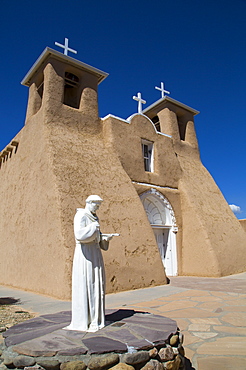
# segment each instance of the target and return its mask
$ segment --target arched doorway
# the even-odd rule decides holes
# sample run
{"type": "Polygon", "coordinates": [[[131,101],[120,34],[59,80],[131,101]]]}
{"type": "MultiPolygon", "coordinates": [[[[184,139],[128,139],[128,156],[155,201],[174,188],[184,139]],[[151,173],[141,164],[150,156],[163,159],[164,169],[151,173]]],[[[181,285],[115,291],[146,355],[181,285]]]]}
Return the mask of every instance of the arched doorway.
{"type": "Polygon", "coordinates": [[[176,222],[173,210],[168,200],[160,193],[155,189],[151,189],[141,194],[140,197],[147,215],[149,221],[152,227],[153,231],[155,235],[160,254],[165,270],[167,276],[176,276],[178,271],[177,266],[176,236],[177,230],[176,222]]]}

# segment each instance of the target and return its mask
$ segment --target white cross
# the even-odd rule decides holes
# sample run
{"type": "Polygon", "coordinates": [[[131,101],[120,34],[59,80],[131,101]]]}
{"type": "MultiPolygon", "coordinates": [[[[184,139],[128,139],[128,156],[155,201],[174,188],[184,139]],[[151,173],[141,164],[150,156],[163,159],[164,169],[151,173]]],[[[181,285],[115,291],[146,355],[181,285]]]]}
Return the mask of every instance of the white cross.
{"type": "Polygon", "coordinates": [[[165,94],[165,93],[170,94],[170,92],[164,89],[164,84],[165,83],[161,82],[161,87],[156,87],[154,88],[161,91],[161,97],[164,98],[165,94]]]}
{"type": "Polygon", "coordinates": [[[63,45],[57,42],[55,42],[55,45],[60,47],[64,49],[64,55],[68,55],[68,51],[72,52],[76,54],[77,54],[77,51],[68,47],[68,40],[69,42],[68,38],[65,38],[65,45],[63,45]]]}
{"type": "Polygon", "coordinates": [[[138,101],[138,113],[142,113],[142,104],[146,104],[146,101],[141,98],[141,94],[142,93],[138,92],[137,96],[133,96],[133,99],[137,101],[138,101]]]}

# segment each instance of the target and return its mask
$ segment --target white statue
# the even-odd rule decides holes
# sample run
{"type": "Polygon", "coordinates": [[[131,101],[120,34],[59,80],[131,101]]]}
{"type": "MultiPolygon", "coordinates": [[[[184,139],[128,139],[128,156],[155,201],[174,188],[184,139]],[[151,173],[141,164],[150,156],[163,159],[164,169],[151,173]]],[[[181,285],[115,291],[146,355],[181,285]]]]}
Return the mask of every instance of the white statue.
{"type": "Polygon", "coordinates": [[[105,326],[105,275],[104,266],[101,249],[108,250],[109,239],[120,234],[101,234],[99,222],[96,212],[103,200],[98,195],[90,195],[86,200],[86,208],[78,208],[74,220],[74,230],[76,245],[73,262],[72,283],[72,320],[70,325],[64,329],[94,332],[105,326]]]}

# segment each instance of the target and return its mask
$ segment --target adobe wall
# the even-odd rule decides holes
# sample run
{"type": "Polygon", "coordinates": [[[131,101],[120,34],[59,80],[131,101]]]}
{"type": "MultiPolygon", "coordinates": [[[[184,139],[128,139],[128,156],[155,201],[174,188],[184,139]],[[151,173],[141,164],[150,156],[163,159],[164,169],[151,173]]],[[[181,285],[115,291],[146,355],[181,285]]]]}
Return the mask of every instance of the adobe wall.
{"type": "Polygon", "coordinates": [[[62,226],[66,246],[70,247],[70,263],[72,259],[74,246],[73,225],[72,226],[75,208],[85,206],[85,200],[89,194],[98,194],[105,200],[98,212],[102,231],[107,233],[114,232],[120,233],[120,237],[115,238],[111,241],[109,250],[103,253],[106,270],[106,280],[107,292],[126,290],[166,283],[166,279],[153,233],[145,214],[140,200],[129,177],[125,172],[111,148],[105,148],[101,134],[91,136],[84,130],[75,132],[64,123],[63,127],[57,124],[50,127],[50,136],[53,149],[53,166],[61,202],[62,216],[62,226]]]}
{"type": "Polygon", "coordinates": [[[173,208],[177,220],[178,230],[177,237],[178,275],[211,276],[222,276],[244,271],[246,267],[246,258],[244,253],[246,237],[246,233],[230,209],[222,194],[209,173],[201,163],[193,122],[189,121],[187,126],[188,130],[186,137],[187,141],[180,140],[177,130],[177,119],[174,113],[165,108],[158,114],[161,120],[162,125],[169,129],[168,133],[173,135],[172,138],[157,134],[152,123],[145,117],[141,115],[134,115],[129,123],[125,121],[111,117],[104,119],[104,136],[107,140],[107,145],[112,145],[118,155],[123,167],[135,183],[138,194],[150,189],[152,184],[168,199],[173,208]],[[145,172],[141,148],[141,138],[154,142],[154,172],[145,172]]]}
{"type": "MultiPolygon", "coordinates": [[[[105,146],[102,134],[102,126],[97,113],[97,99],[96,84],[91,75],[90,88],[83,88],[80,109],[76,109],[63,105],[61,93],[63,82],[62,78],[49,63],[44,70],[46,81],[42,105],[36,114],[33,110],[27,115],[26,124],[15,139],[19,141],[18,151],[1,167],[1,191],[0,195],[1,209],[0,218],[5,221],[1,225],[1,259],[0,263],[1,273],[0,283],[49,295],[62,299],[71,299],[71,279],[72,261],[74,249],[73,220],[76,207],[84,207],[86,198],[91,194],[98,194],[105,200],[98,213],[103,232],[116,232],[122,235],[112,240],[109,250],[104,253],[107,292],[126,290],[166,283],[166,278],[153,233],[135,188],[112,148],[105,146]]],[[[30,89],[29,103],[33,101],[34,89],[30,89]]]]}
{"type": "Polygon", "coordinates": [[[64,240],[61,231],[61,217],[59,203],[59,195],[56,185],[56,181],[52,169],[50,151],[47,141],[47,131],[39,121],[42,117],[38,116],[30,125],[24,127],[15,138],[19,143],[18,150],[7,161],[3,163],[0,171],[1,185],[0,200],[1,204],[0,211],[0,244],[1,252],[0,267],[1,271],[0,283],[55,296],[65,297],[65,293],[68,288],[69,279],[66,275],[67,267],[67,251],[63,248],[64,240]]]}
{"type": "Polygon", "coordinates": [[[171,138],[157,133],[151,121],[145,116],[136,114],[131,119],[129,123],[111,116],[103,120],[103,133],[105,142],[107,146],[112,146],[115,150],[123,167],[131,179],[138,182],[158,185],[164,187],[169,187],[174,189],[178,189],[178,182],[181,175],[181,170],[173,148],[173,142],[171,138]],[[141,138],[153,142],[154,142],[154,172],[146,172],[144,169],[144,165],[142,151],[141,138]]]}
{"type": "Polygon", "coordinates": [[[245,271],[246,265],[245,246],[246,234],[239,222],[233,213],[213,179],[200,161],[179,155],[179,160],[183,173],[179,186],[183,219],[183,233],[182,274],[187,275],[219,277],[245,271]]]}
{"type": "MultiPolygon", "coordinates": [[[[123,167],[133,182],[139,196],[144,192],[149,190],[153,187],[159,192],[168,200],[172,207],[175,215],[178,228],[177,237],[177,243],[178,269],[180,274],[182,261],[182,216],[180,198],[180,193],[178,188],[179,180],[182,175],[182,172],[174,150],[172,139],[156,132],[152,122],[145,116],[136,114],[132,116],[129,122],[110,116],[103,119],[103,135],[106,146],[114,149],[114,157],[118,157],[123,167]],[[142,151],[141,138],[154,142],[154,172],[145,172],[142,151]]],[[[143,215],[145,222],[145,228],[150,235],[154,235],[143,206],[141,206],[138,212],[134,213],[143,215]]]]}
{"type": "Polygon", "coordinates": [[[243,228],[246,232],[246,219],[239,219],[240,224],[243,228]]]}

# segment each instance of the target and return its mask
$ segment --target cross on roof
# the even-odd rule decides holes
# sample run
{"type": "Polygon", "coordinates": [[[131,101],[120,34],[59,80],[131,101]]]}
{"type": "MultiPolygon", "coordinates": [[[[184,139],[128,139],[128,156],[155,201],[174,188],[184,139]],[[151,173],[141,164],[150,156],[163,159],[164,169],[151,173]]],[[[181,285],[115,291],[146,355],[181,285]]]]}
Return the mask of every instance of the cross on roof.
{"type": "Polygon", "coordinates": [[[68,55],[68,51],[72,52],[76,54],[77,54],[77,51],[68,47],[68,40],[69,42],[68,38],[65,38],[65,45],[63,45],[57,42],[55,42],[55,45],[60,47],[64,49],[64,55],[68,55]]]}
{"type": "Polygon", "coordinates": [[[170,94],[170,92],[164,89],[164,84],[165,83],[161,82],[161,87],[156,87],[154,88],[161,91],[161,97],[164,98],[165,94],[165,93],[170,94]]]}
{"type": "Polygon", "coordinates": [[[138,113],[140,113],[141,115],[142,111],[142,104],[146,104],[146,101],[141,98],[141,94],[142,93],[138,92],[137,96],[133,96],[133,99],[137,101],[138,101],[138,113]]]}

